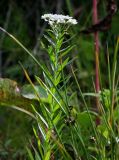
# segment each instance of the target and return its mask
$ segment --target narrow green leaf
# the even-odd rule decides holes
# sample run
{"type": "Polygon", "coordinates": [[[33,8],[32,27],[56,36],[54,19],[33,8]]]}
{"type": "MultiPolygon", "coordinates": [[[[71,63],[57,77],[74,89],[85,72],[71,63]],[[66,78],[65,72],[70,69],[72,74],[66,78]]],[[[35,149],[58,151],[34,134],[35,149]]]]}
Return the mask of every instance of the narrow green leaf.
{"type": "Polygon", "coordinates": [[[49,149],[45,155],[44,160],[50,160],[51,150],[49,149]]]}
{"type": "Polygon", "coordinates": [[[55,125],[60,121],[61,117],[61,113],[60,111],[54,119],[53,122],[54,126],[55,125]]]}
{"type": "Polygon", "coordinates": [[[52,40],[51,38],[44,34],[44,36],[47,40],[52,46],[55,46],[55,44],[52,40]]]}
{"type": "Polygon", "coordinates": [[[35,160],[33,157],[31,150],[28,148],[26,148],[27,152],[28,152],[29,160],[35,160]]]}
{"type": "Polygon", "coordinates": [[[69,53],[74,47],[74,46],[69,47],[71,46],[69,46],[65,48],[61,50],[60,49],[61,57],[63,57],[69,53]]]}

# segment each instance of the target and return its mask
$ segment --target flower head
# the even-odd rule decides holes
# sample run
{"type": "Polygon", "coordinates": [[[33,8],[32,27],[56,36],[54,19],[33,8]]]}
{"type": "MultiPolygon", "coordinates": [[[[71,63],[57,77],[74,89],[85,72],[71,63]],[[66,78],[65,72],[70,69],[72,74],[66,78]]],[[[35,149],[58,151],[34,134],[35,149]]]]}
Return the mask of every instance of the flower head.
{"type": "Polygon", "coordinates": [[[63,15],[53,14],[44,14],[41,18],[48,22],[51,26],[55,24],[65,24],[74,25],[78,23],[76,19],[73,19],[73,17],[71,17],[67,15],[68,16],[63,15]]]}

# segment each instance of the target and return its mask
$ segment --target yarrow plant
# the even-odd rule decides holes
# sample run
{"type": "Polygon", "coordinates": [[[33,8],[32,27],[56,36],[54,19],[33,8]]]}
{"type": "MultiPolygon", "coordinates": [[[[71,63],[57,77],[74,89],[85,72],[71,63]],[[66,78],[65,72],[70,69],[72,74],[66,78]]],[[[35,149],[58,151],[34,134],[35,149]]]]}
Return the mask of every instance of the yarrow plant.
{"type": "MultiPolygon", "coordinates": [[[[45,66],[45,71],[44,69],[43,73],[45,81],[44,83],[39,77],[36,77],[36,79],[40,85],[44,88],[47,93],[47,98],[48,106],[43,103],[41,104],[40,108],[42,108],[42,113],[37,113],[37,110],[36,112],[38,120],[38,124],[42,137],[39,141],[40,146],[39,145],[40,155],[40,159],[44,160],[53,159],[52,157],[55,157],[55,159],[71,159],[70,155],[68,153],[65,148],[64,143],[68,144],[67,139],[64,140],[63,130],[64,130],[66,126],[65,122],[68,123],[73,123],[74,119],[73,117],[70,118],[71,115],[69,107],[70,105],[70,98],[68,98],[67,89],[66,85],[69,78],[69,77],[64,75],[64,70],[66,66],[70,63],[71,63],[68,56],[67,55],[69,52],[73,47],[74,46],[67,46],[67,40],[65,40],[65,34],[68,34],[68,30],[70,26],[78,24],[76,20],[69,16],[60,15],[54,14],[44,14],[41,18],[45,20],[50,25],[50,29],[47,30],[46,34],[44,34],[45,39],[45,43],[47,39],[47,44],[45,44],[42,40],[42,46],[46,51],[48,54],[50,61],[49,67],[45,66]]],[[[36,132],[35,130],[35,134],[36,136],[36,132]]]]}
{"type": "MultiPolygon", "coordinates": [[[[44,14],[41,18],[49,24],[51,28],[51,30],[48,30],[47,35],[44,35],[44,36],[47,40],[49,44],[48,46],[43,45],[46,50],[48,54],[50,59],[50,63],[52,72],[50,74],[49,70],[47,71],[48,75],[48,78],[44,72],[44,74],[48,79],[47,83],[51,92],[50,94],[53,94],[54,96],[58,95],[57,92],[58,87],[60,82],[63,81],[63,84],[65,80],[63,70],[65,67],[69,62],[69,57],[66,57],[67,53],[74,47],[70,46],[64,48],[63,44],[65,41],[65,34],[68,34],[68,30],[71,25],[75,25],[78,23],[76,19],[73,19],[73,17],[63,15],[53,14],[44,14]],[[49,77],[50,79],[50,84],[49,81],[49,77]],[[51,83],[52,81],[53,83],[53,84],[51,83]]],[[[63,87],[64,91],[65,89],[65,104],[67,105],[66,108],[64,107],[61,107],[63,102],[60,102],[59,106],[57,109],[59,108],[60,109],[62,108],[62,111],[66,113],[68,111],[67,108],[69,102],[66,100],[67,98],[65,84],[63,87]]],[[[57,107],[57,101],[52,98],[51,99],[51,103],[52,113],[54,112],[55,108],[56,105],[57,107]]],[[[54,97],[57,98],[59,100],[60,98],[58,97],[54,97]]],[[[50,97],[52,97],[52,95],[47,96],[50,97]]]]}
{"type": "MultiPolygon", "coordinates": [[[[50,61],[53,73],[54,73],[53,82],[56,81],[55,86],[60,82],[61,74],[61,70],[66,66],[63,63],[61,66],[61,60],[63,57],[63,52],[68,53],[72,47],[69,46],[65,48],[62,47],[64,39],[65,34],[68,34],[68,30],[71,25],[76,25],[78,23],[76,19],[73,19],[73,17],[63,15],[53,14],[45,14],[40,18],[49,23],[51,30],[48,30],[47,34],[49,35],[45,35],[43,36],[47,39],[50,46],[48,46],[48,49],[47,51],[49,55],[50,59],[50,61]]],[[[66,64],[68,61],[68,59],[66,59],[65,62],[66,64]]],[[[46,48],[47,48],[47,47],[43,47],[46,48]]]]}

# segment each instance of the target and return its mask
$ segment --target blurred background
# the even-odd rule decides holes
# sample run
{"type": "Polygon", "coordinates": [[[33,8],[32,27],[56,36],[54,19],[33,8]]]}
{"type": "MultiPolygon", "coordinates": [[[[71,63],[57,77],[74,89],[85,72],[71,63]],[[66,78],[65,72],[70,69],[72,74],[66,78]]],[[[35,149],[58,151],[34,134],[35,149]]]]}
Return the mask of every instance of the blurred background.
{"type": "MultiPolygon", "coordinates": [[[[31,51],[36,58],[42,63],[48,63],[48,57],[41,47],[40,41],[43,37],[44,32],[48,25],[41,20],[41,16],[46,13],[55,13],[60,14],[69,15],[77,19],[78,23],[72,30],[70,35],[74,37],[72,43],[76,45],[74,49],[70,52],[70,58],[76,57],[76,59],[73,63],[74,68],[77,70],[77,76],[81,86],[83,92],[90,92],[94,90],[93,83],[95,74],[94,67],[95,66],[94,59],[94,49],[93,34],[85,35],[78,33],[82,30],[92,25],[92,0],[35,0],[18,1],[13,0],[9,1],[5,0],[0,0],[0,26],[16,37],[27,49],[31,51]]],[[[32,125],[35,123],[29,117],[24,114],[11,109],[0,106],[0,160],[26,159],[24,158],[26,154],[24,144],[28,144],[29,137],[32,137],[32,125]]],[[[18,62],[20,61],[28,72],[33,82],[35,83],[34,75],[42,76],[42,72],[29,56],[12,40],[7,36],[4,33],[0,32],[0,77],[5,78],[9,78],[18,82],[21,87],[24,84],[28,83],[21,67],[18,62]]],[[[106,68],[107,64],[107,54],[106,50],[107,44],[109,49],[110,57],[110,62],[112,61],[114,52],[114,48],[116,43],[116,39],[119,34],[119,11],[113,16],[111,27],[108,31],[99,34],[100,44],[100,61],[102,73],[101,75],[103,80],[104,86],[108,86],[107,72],[108,72],[106,68]]],[[[104,18],[106,16],[107,12],[106,8],[108,0],[99,0],[98,5],[98,12],[99,20],[104,18]]],[[[68,67],[66,72],[70,73],[70,69],[68,67]]],[[[119,6],[119,0],[117,0],[117,6],[119,6]]],[[[74,86],[74,92],[76,89],[74,86]]]]}

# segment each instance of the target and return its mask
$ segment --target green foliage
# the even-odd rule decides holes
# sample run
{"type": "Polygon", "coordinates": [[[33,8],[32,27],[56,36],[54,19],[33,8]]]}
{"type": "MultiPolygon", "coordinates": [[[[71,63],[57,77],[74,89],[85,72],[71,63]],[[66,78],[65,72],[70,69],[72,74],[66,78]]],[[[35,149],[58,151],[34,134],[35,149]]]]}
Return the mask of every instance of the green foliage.
{"type": "Polygon", "coordinates": [[[14,110],[12,110],[9,108],[7,108],[0,106],[0,136],[1,134],[0,141],[0,158],[1,156],[3,160],[6,159],[10,159],[17,160],[15,159],[22,157],[20,158],[25,159],[26,152],[25,149],[25,145],[28,144],[28,138],[31,138],[30,133],[32,133],[31,125],[29,125],[33,123],[33,120],[27,116],[23,113],[19,113],[14,110]],[[17,118],[15,118],[16,116],[17,113],[17,118]]]}
{"type": "MultiPolygon", "coordinates": [[[[43,41],[41,42],[42,35],[39,36],[40,42],[36,42],[35,47],[40,44],[41,44],[42,49],[37,50],[37,56],[31,51],[35,42],[38,32],[45,28],[45,25],[39,29],[39,21],[31,24],[36,25],[35,36],[29,38],[28,31],[30,27],[32,28],[30,32],[33,34],[33,28],[27,23],[27,17],[26,20],[22,9],[16,6],[12,8],[10,21],[8,30],[14,37],[7,33],[17,44],[17,45],[6,35],[1,46],[4,53],[3,57],[4,63],[2,67],[3,75],[22,81],[25,79],[21,75],[21,70],[18,61],[21,60],[23,65],[23,69],[30,85],[24,85],[20,91],[21,98],[19,100],[17,96],[12,97],[15,88],[9,88],[9,84],[4,86],[10,92],[7,101],[9,106],[12,98],[12,105],[19,105],[20,111],[24,112],[21,107],[28,108],[28,103],[22,106],[24,98],[30,99],[29,104],[32,109],[32,117],[29,113],[30,118],[21,113],[16,112],[2,106],[0,120],[1,128],[0,135],[0,158],[5,159],[15,159],[19,158],[24,159],[29,158],[29,160],[39,160],[58,159],[69,160],[74,159],[79,160],[83,159],[90,160],[94,159],[105,160],[114,160],[119,159],[119,143],[119,130],[118,132],[119,117],[118,100],[119,102],[118,87],[118,42],[115,48],[118,32],[118,23],[119,16],[118,12],[113,18],[111,30],[107,31],[110,33],[100,33],[100,46],[101,50],[100,55],[100,77],[101,89],[100,94],[91,93],[94,89],[92,79],[94,75],[94,71],[93,38],[87,34],[86,36],[78,34],[80,29],[91,25],[91,5],[90,1],[82,1],[78,2],[66,0],[63,4],[67,5],[64,11],[67,10],[72,15],[79,17],[80,22],[73,32],[70,29],[70,34],[74,36],[70,39],[68,34],[64,39],[63,29],[58,34],[58,38],[50,29],[45,33],[43,41]],[[95,112],[95,97],[99,97],[100,103],[100,113],[95,112]],[[35,141],[32,132],[32,122],[31,117],[35,118],[36,122],[33,126],[33,130],[35,137],[35,141]],[[88,93],[83,94],[81,90],[88,93]],[[22,43],[23,41],[26,47],[26,49],[22,43]],[[107,57],[109,61],[107,66],[107,57]],[[3,119],[5,123],[1,123],[3,119]],[[28,143],[30,138],[30,146],[28,143]],[[34,104],[34,101],[39,102],[34,104]],[[27,148],[27,153],[24,148],[27,148]],[[31,134],[32,138],[28,135],[31,134]],[[28,51],[27,48],[31,48],[28,51]],[[38,57],[41,60],[37,60],[38,57]],[[24,142],[24,136],[26,140],[24,142]],[[75,47],[73,46],[75,42],[75,47]]],[[[106,1],[99,4],[99,8],[101,8],[100,17],[104,17],[105,11],[106,1]]],[[[35,9],[39,16],[39,9],[30,7],[30,14],[33,20],[34,18],[33,13],[35,9]]],[[[30,5],[28,1],[26,5],[27,10],[30,5]]],[[[0,18],[2,24],[5,20],[0,18]]],[[[29,112],[27,109],[26,111],[27,115],[29,112]]],[[[43,4],[45,5],[45,0],[43,4]]]]}

